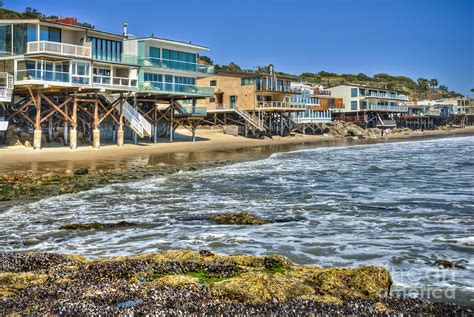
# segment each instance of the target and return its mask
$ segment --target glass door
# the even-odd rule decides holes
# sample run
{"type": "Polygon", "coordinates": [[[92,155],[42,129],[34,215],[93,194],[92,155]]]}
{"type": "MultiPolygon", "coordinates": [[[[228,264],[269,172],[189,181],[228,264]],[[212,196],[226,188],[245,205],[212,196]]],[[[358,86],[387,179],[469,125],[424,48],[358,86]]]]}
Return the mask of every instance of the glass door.
{"type": "Polygon", "coordinates": [[[235,108],[236,102],[236,96],[230,96],[230,107],[231,109],[235,108]]]}

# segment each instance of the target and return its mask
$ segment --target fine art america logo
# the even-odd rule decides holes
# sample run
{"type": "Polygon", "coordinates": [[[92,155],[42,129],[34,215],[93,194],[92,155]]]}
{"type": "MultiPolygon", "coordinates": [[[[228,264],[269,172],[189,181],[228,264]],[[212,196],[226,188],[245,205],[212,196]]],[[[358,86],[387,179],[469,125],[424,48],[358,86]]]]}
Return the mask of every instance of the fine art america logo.
{"type": "Polygon", "coordinates": [[[396,282],[391,290],[391,294],[408,297],[412,297],[434,301],[445,300],[452,300],[456,298],[456,289],[453,285],[456,280],[456,269],[446,269],[436,268],[424,269],[412,268],[407,270],[403,270],[399,268],[391,267],[390,270],[392,276],[395,277],[396,282]]]}

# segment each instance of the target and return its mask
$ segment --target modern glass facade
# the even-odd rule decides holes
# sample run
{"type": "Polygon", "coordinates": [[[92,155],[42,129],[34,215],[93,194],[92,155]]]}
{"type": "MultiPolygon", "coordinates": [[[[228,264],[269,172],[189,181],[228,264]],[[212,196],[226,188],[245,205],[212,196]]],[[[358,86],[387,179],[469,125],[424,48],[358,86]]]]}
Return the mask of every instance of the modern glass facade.
{"type": "Polygon", "coordinates": [[[116,62],[122,62],[122,54],[123,48],[121,42],[117,41],[102,39],[94,37],[88,37],[87,41],[92,43],[92,55],[93,59],[116,62]]]}
{"type": "Polygon", "coordinates": [[[14,25],[0,25],[0,56],[17,55],[26,53],[27,33],[27,24],[16,24],[14,25]]]}

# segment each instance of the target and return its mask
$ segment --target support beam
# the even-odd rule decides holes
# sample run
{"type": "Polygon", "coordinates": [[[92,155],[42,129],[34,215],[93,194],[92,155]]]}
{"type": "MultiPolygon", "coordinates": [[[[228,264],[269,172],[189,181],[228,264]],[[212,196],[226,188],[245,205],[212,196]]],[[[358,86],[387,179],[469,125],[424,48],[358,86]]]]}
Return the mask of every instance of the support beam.
{"type": "MultiPolygon", "coordinates": [[[[138,135],[134,130],[133,135],[133,140],[134,144],[138,144],[138,135]]],[[[137,108],[138,109],[137,99],[137,95],[135,93],[134,98],[134,107],[138,112],[137,108]]]]}
{"type": "Polygon", "coordinates": [[[99,108],[98,95],[99,94],[95,93],[94,108],[94,128],[92,137],[93,141],[93,147],[96,148],[100,148],[100,132],[99,125],[100,127],[99,112],[99,108]]]}
{"type": "Polygon", "coordinates": [[[124,143],[124,137],[123,120],[123,116],[124,102],[123,93],[120,93],[120,97],[119,116],[119,124],[117,134],[117,145],[118,147],[122,147],[124,143]]]}
{"type": "MultiPolygon", "coordinates": [[[[34,134],[33,143],[33,149],[37,150],[41,149],[42,130],[41,129],[41,103],[42,105],[41,92],[39,88],[38,90],[37,99],[35,103],[36,111],[36,117],[34,134]]],[[[30,88],[30,94],[32,95],[33,101],[35,98],[33,94],[30,88]]]]}
{"type": "Polygon", "coordinates": [[[72,119],[71,129],[69,134],[70,136],[69,145],[70,143],[70,149],[77,149],[77,121],[78,123],[77,116],[77,110],[78,106],[77,104],[78,100],[77,96],[77,92],[75,90],[73,98],[73,105],[71,117],[72,119]]]}

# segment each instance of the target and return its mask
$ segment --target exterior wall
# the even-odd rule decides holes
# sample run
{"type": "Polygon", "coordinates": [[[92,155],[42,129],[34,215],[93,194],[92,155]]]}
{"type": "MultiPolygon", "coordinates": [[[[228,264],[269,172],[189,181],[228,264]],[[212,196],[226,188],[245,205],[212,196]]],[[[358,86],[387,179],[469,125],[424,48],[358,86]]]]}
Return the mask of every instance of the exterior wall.
{"type": "Polygon", "coordinates": [[[351,88],[354,88],[353,87],[343,85],[345,86],[338,86],[327,89],[331,92],[331,96],[332,96],[336,98],[342,98],[344,106],[344,111],[351,111],[351,101],[355,101],[359,102],[359,97],[351,97],[351,88]]]}
{"type": "Polygon", "coordinates": [[[85,32],[83,31],[76,31],[63,29],[61,32],[61,42],[63,43],[77,45],[81,46],[84,44],[85,36],[85,32]]]}
{"type": "Polygon", "coordinates": [[[199,105],[207,105],[209,110],[222,109],[231,109],[230,100],[230,96],[236,96],[235,105],[245,110],[255,110],[256,106],[256,93],[254,84],[241,86],[241,76],[220,76],[216,75],[216,76],[198,79],[197,84],[200,86],[210,86],[211,81],[216,81],[215,92],[214,96],[215,100],[214,102],[210,102],[210,98],[197,101],[199,105]],[[222,96],[222,103],[218,102],[222,96]]]}

